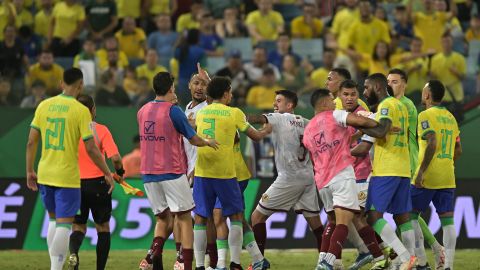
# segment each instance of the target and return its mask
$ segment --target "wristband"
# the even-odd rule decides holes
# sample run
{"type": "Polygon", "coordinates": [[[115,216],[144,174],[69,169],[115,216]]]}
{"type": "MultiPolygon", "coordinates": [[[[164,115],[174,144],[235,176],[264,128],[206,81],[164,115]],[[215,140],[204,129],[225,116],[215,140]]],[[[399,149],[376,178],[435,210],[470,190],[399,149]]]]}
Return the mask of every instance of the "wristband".
{"type": "Polygon", "coordinates": [[[123,167],[119,169],[116,169],[116,174],[123,178],[123,176],[125,172],[125,170],[123,168],[123,167]]]}

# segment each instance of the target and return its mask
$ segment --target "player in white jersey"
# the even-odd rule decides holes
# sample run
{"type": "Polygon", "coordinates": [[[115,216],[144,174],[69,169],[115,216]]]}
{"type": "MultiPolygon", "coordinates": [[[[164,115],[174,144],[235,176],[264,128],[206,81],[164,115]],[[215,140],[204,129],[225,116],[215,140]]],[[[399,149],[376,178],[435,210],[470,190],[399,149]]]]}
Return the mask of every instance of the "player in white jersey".
{"type": "Polygon", "coordinates": [[[274,104],[274,113],[265,114],[260,116],[249,116],[249,123],[265,124],[268,123],[272,125],[272,137],[274,146],[276,167],[278,172],[278,176],[274,182],[263,195],[258,205],[252,214],[251,220],[256,241],[263,255],[266,239],[266,225],[265,223],[269,216],[278,211],[287,211],[293,208],[297,212],[301,212],[307,221],[317,240],[317,244],[318,250],[320,250],[323,228],[319,216],[320,209],[318,203],[317,190],[313,180],[313,167],[307,150],[302,143],[304,129],[309,121],[301,116],[293,114],[298,101],[296,93],[286,90],[281,90],[276,92],[274,104]]]}

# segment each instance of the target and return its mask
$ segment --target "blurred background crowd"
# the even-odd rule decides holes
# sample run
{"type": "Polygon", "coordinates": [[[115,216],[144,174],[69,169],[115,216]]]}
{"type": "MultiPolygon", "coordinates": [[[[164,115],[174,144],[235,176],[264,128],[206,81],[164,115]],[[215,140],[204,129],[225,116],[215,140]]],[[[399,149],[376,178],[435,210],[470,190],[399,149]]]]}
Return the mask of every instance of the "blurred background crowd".
{"type": "Polygon", "coordinates": [[[353,78],[360,82],[371,73],[387,73],[392,68],[401,68],[407,72],[409,79],[406,93],[418,106],[422,87],[429,78],[440,79],[448,89],[446,101],[462,104],[475,99],[480,90],[480,0],[398,0],[378,1],[356,0],[117,0],[0,0],[0,106],[19,106],[23,108],[35,108],[44,98],[61,93],[60,83],[64,69],[72,66],[81,68],[85,76],[85,92],[94,95],[98,106],[140,106],[153,98],[152,79],[156,73],[167,70],[173,73],[177,81],[176,91],[182,105],[190,100],[188,82],[198,62],[212,74],[232,77],[234,105],[271,109],[275,90],[289,89],[297,92],[301,98],[301,106],[308,104],[309,92],[319,87],[336,88],[340,79],[335,76],[328,76],[330,70],[339,67],[349,70],[353,78]]]}

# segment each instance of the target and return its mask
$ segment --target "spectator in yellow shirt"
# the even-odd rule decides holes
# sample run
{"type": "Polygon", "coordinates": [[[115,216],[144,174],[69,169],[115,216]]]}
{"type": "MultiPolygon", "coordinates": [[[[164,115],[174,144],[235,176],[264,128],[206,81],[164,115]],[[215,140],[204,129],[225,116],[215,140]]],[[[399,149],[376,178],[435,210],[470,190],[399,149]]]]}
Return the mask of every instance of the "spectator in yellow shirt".
{"type": "Polygon", "coordinates": [[[470,23],[470,27],[467,31],[465,35],[465,39],[469,42],[473,40],[480,40],[480,15],[478,15],[473,17],[472,16],[470,23]]]}
{"type": "Polygon", "coordinates": [[[405,94],[410,96],[414,95],[417,97],[413,100],[418,100],[427,79],[428,57],[428,53],[422,53],[422,41],[419,37],[414,37],[410,43],[410,51],[403,53],[401,57],[400,62],[396,67],[403,70],[407,73],[408,77],[408,82],[405,94]]]}
{"type": "Polygon", "coordinates": [[[272,0],[258,0],[258,10],[250,12],[247,16],[245,23],[247,25],[249,33],[255,43],[263,41],[272,41],[276,40],[278,36],[284,29],[284,22],[283,18],[281,14],[273,10],[273,5],[272,0]]]}
{"type": "Polygon", "coordinates": [[[338,46],[343,49],[348,48],[348,35],[350,26],[357,20],[360,19],[360,15],[359,10],[357,7],[357,0],[349,0],[345,1],[346,7],[335,13],[331,29],[331,32],[335,35],[338,42],[338,46]]]}
{"type": "Polygon", "coordinates": [[[38,63],[30,66],[26,80],[27,89],[31,87],[32,82],[37,81],[41,81],[45,84],[46,88],[46,94],[49,96],[53,96],[57,95],[61,93],[60,87],[60,82],[63,77],[63,73],[64,69],[60,66],[54,62],[54,57],[52,52],[48,50],[45,50],[40,54],[38,63]]]}
{"type": "Polygon", "coordinates": [[[369,65],[369,75],[372,74],[377,73],[381,73],[387,76],[390,69],[390,51],[389,47],[387,43],[383,41],[378,41],[375,47],[375,50],[373,54],[370,58],[369,65]]]}
{"type": "Polygon", "coordinates": [[[49,33],[48,44],[56,57],[73,57],[80,52],[80,42],[78,37],[82,30],[85,18],[84,8],[74,0],[65,0],[64,2],[60,2],[55,5],[53,11],[51,25],[49,33]]]}
{"type": "Polygon", "coordinates": [[[182,33],[186,30],[193,29],[198,29],[199,27],[199,23],[200,17],[203,12],[203,5],[201,0],[193,0],[191,5],[190,8],[190,12],[185,14],[182,14],[178,19],[176,25],[176,30],[178,33],[182,33]]]}
{"type": "Polygon", "coordinates": [[[423,42],[422,52],[426,52],[432,49],[439,53],[442,49],[441,45],[441,37],[445,30],[446,24],[451,18],[455,17],[456,11],[456,7],[454,0],[450,0],[451,12],[439,12],[435,10],[435,0],[424,0],[424,12],[416,12],[412,13],[412,0],[408,1],[407,9],[411,15],[413,22],[415,35],[421,38],[423,42]]]}
{"type": "Polygon", "coordinates": [[[279,90],[282,88],[276,84],[276,80],[274,71],[271,67],[266,67],[263,71],[262,79],[260,80],[260,84],[251,88],[248,93],[246,102],[248,106],[251,106],[255,108],[264,110],[271,109],[273,102],[275,98],[275,91],[279,90]]]}
{"type": "Polygon", "coordinates": [[[293,38],[299,38],[306,39],[317,38],[321,37],[322,32],[323,28],[323,21],[315,17],[317,7],[315,3],[305,2],[303,5],[303,15],[295,18],[291,23],[291,30],[293,38]]]}
{"type": "Polygon", "coordinates": [[[149,82],[149,84],[153,89],[153,79],[156,74],[160,72],[164,72],[168,70],[164,66],[158,65],[158,56],[156,50],[152,49],[148,49],[146,55],[145,60],[145,64],[141,65],[136,68],[136,74],[137,78],[144,77],[148,78],[149,82]]]}
{"type": "MultiPolygon", "coordinates": [[[[389,44],[391,40],[388,29],[384,23],[372,15],[372,11],[370,2],[366,0],[361,0],[359,6],[361,18],[351,25],[348,36],[348,41],[349,47],[359,54],[372,55],[374,52],[375,46],[379,41],[383,41],[389,44]]],[[[358,64],[361,71],[367,71],[370,63],[365,59],[358,64]]]]}
{"type": "Polygon", "coordinates": [[[110,65],[108,59],[108,52],[112,51],[116,51],[117,53],[117,57],[118,59],[116,64],[114,65],[123,69],[127,67],[129,63],[128,59],[125,53],[121,51],[119,51],[119,47],[117,39],[113,36],[108,36],[104,41],[104,48],[101,49],[96,52],[97,61],[98,69],[102,71],[107,70],[110,65]]]}
{"type": "Polygon", "coordinates": [[[28,9],[25,8],[24,4],[25,4],[24,0],[14,0],[13,3],[14,4],[17,16],[16,19],[16,24],[17,28],[21,27],[22,26],[29,26],[29,27],[33,26],[33,17],[31,13],[28,9]]]}
{"type": "Polygon", "coordinates": [[[5,0],[0,3],[0,41],[4,41],[4,30],[7,25],[11,25],[15,24],[16,18],[16,13],[14,5],[8,1],[5,0]]]}
{"type": "Polygon", "coordinates": [[[34,17],[34,30],[35,34],[39,35],[42,39],[47,40],[49,34],[49,30],[51,25],[52,18],[53,8],[52,0],[42,0],[41,5],[41,9],[38,11],[34,17]]]}
{"type": "Polygon", "coordinates": [[[122,29],[118,31],[115,35],[118,41],[120,50],[124,52],[129,59],[143,59],[145,54],[146,44],[146,36],[144,31],[140,28],[136,27],[136,21],[131,17],[124,17],[122,25],[122,29]]]}
{"type": "Polygon", "coordinates": [[[124,18],[127,17],[131,17],[135,19],[139,19],[141,17],[142,9],[142,0],[115,0],[117,6],[117,10],[118,18],[120,19],[119,23],[121,24],[124,18]]]}
{"type": "Polygon", "coordinates": [[[336,56],[336,52],[332,49],[328,48],[325,48],[323,52],[323,57],[322,66],[314,70],[310,75],[309,86],[308,88],[313,90],[314,89],[323,88],[325,87],[328,76],[328,74],[333,68],[336,56]]]}
{"type": "Polygon", "coordinates": [[[442,36],[441,43],[443,51],[434,55],[431,61],[430,72],[432,77],[442,81],[448,90],[446,91],[444,101],[449,102],[453,101],[462,102],[464,99],[464,93],[462,83],[466,73],[466,62],[464,56],[458,53],[453,51],[453,40],[449,32],[447,32],[442,36]],[[450,92],[452,92],[454,97],[452,98],[450,92]]]}

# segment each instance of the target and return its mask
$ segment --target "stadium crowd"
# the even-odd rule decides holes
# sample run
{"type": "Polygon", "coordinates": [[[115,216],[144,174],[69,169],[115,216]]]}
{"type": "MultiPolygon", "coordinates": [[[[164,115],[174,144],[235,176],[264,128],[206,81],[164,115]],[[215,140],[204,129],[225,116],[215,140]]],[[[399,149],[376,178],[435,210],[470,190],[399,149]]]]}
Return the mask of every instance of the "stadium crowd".
{"type": "Polygon", "coordinates": [[[0,6],[0,105],[35,108],[41,100],[60,93],[59,83],[64,69],[74,66],[83,69],[88,94],[93,94],[98,106],[130,106],[139,107],[153,98],[152,81],[155,74],[168,70],[175,76],[180,103],[184,105],[190,98],[187,84],[199,61],[210,73],[231,77],[235,89],[233,104],[240,106],[247,105],[261,109],[269,107],[277,89],[291,89],[300,96],[300,106],[305,106],[312,90],[326,85],[328,71],[336,67],[347,68],[360,83],[367,75],[379,72],[385,74],[392,68],[405,69],[410,79],[406,93],[418,106],[422,87],[427,79],[438,78],[448,87],[446,101],[462,102],[480,91],[478,72],[480,40],[480,1],[462,0],[409,0],[369,1],[347,0],[342,1],[298,0],[114,0],[2,0],[0,6]]]}

